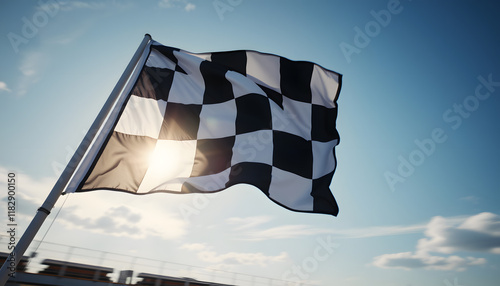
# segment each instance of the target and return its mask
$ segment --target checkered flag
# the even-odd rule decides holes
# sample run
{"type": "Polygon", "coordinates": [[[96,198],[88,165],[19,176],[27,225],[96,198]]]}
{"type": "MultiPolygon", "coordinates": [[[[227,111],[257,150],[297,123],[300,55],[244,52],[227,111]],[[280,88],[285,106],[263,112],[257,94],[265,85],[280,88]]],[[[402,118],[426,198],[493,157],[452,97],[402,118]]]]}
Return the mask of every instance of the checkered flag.
{"type": "Polygon", "coordinates": [[[341,87],[341,75],[309,62],[292,61],[279,56],[252,51],[234,51],[197,54],[165,46],[153,41],[149,55],[112,129],[76,191],[81,192],[102,189],[142,194],[157,192],[180,193],[201,193],[217,192],[237,184],[245,183],[257,187],[273,201],[290,210],[337,215],[338,206],[329,188],[336,165],[334,148],[340,142],[336,127],[337,108],[336,101],[341,87]]]}

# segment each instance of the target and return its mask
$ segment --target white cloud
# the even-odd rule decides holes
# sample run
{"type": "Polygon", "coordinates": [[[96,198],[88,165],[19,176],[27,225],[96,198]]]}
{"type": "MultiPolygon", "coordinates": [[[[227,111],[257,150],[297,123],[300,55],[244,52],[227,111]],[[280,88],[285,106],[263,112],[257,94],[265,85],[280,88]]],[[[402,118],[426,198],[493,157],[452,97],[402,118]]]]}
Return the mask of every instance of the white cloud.
{"type": "Polygon", "coordinates": [[[178,8],[184,6],[184,10],[188,12],[189,12],[195,9],[196,7],[196,5],[185,0],[161,0],[158,2],[158,6],[161,8],[169,9],[170,8],[178,8]]]}
{"type": "Polygon", "coordinates": [[[214,251],[206,250],[198,253],[198,258],[204,261],[211,263],[221,264],[236,265],[257,265],[265,267],[272,263],[283,262],[287,260],[288,256],[286,252],[282,252],[278,255],[274,256],[269,256],[262,253],[252,253],[230,252],[223,254],[219,254],[214,251]]]}
{"type": "Polygon", "coordinates": [[[312,236],[323,234],[331,234],[341,238],[364,238],[386,236],[397,235],[422,232],[426,228],[426,224],[418,224],[406,226],[379,226],[360,228],[340,229],[322,228],[312,227],[308,225],[284,225],[266,228],[262,228],[261,225],[270,222],[273,218],[265,216],[256,216],[245,218],[235,217],[227,219],[226,222],[230,224],[235,225],[235,229],[244,240],[256,240],[285,239],[312,236]]]}
{"type": "Polygon", "coordinates": [[[70,228],[84,229],[91,232],[101,233],[116,236],[125,236],[133,238],[144,238],[144,234],[140,228],[141,215],[124,206],[117,207],[113,207],[107,210],[98,217],[96,218],[92,218],[78,215],[75,207],[63,209],[63,215],[58,219],[70,228]]]}
{"type": "Polygon", "coordinates": [[[181,245],[180,249],[185,249],[191,251],[199,251],[203,250],[207,248],[207,245],[204,243],[188,243],[190,244],[185,244],[181,245]]]}
{"type": "Polygon", "coordinates": [[[151,205],[149,211],[145,212],[140,208],[134,206],[111,204],[105,198],[106,191],[99,196],[93,196],[90,199],[89,194],[69,194],[72,196],[78,196],[78,203],[71,203],[63,209],[58,221],[70,229],[81,229],[89,232],[120,237],[127,237],[135,239],[144,239],[150,237],[158,237],[168,240],[182,238],[187,232],[187,223],[175,214],[166,212],[163,210],[155,210],[155,206],[151,205]],[[89,208],[94,210],[89,214],[89,208]],[[96,201],[98,197],[103,199],[96,201]]]}
{"type": "Polygon", "coordinates": [[[197,257],[201,260],[205,262],[221,265],[229,265],[233,266],[238,265],[256,265],[265,267],[272,263],[277,263],[286,261],[289,257],[286,252],[281,252],[280,254],[273,256],[269,256],[259,252],[257,253],[231,252],[220,254],[212,250],[212,248],[202,243],[193,243],[191,244],[185,244],[181,246],[181,249],[185,249],[197,252],[197,257]]]}
{"type": "Polygon", "coordinates": [[[431,251],[443,253],[452,253],[460,251],[471,251],[486,252],[500,254],[500,216],[492,213],[485,212],[470,217],[457,226],[454,225],[445,218],[441,217],[434,217],[429,224],[425,233],[428,238],[424,238],[419,241],[417,248],[421,251],[431,251]]]}
{"type": "Polygon", "coordinates": [[[8,88],[6,83],[1,81],[0,82],[0,91],[4,90],[3,91],[11,92],[12,91],[8,88]]]}
{"type": "Polygon", "coordinates": [[[59,10],[64,11],[71,11],[80,9],[99,10],[104,9],[108,7],[115,8],[130,8],[133,6],[133,2],[123,1],[66,1],[56,0],[58,1],[49,1],[46,3],[41,3],[38,7],[39,10],[46,11],[56,11],[52,13],[57,13],[59,10]]]}
{"type": "Polygon", "coordinates": [[[448,257],[432,255],[431,253],[452,254],[459,252],[479,252],[496,254],[500,254],[500,216],[492,213],[485,212],[472,216],[463,218],[446,218],[438,216],[433,218],[427,225],[424,233],[426,237],[419,240],[414,253],[410,252],[406,252],[391,254],[385,254],[374,258],[373,265],[384,268],[396,268],[407,269],[420,268],[438,270],[448,270],[463,271],[469,266],[485,264],[485,258],[465,257],[465,258],[454,255],[448,257]]]}
{"type": "Polygon", "coordinates": [[[404,253],[386,254],[374,258],[374,265],[381,268],[393,268],[409,270],[418,268],[432,270],[445,270],[464,271],[469,266],[485,264],[486,260],[483,258],[468,257],[464,258],[457,256],[449,256],[447,257],[435,256],[424,253],[420,253],[414,254],[410,252],[402,252],[404,253]]]}
{"type": "Polygon", "coordinates": [[[23,58],[19,67],[19,69],[24,76],[29,77],[36,76],[38,73],[38,69],[42,62],[44,57],[42,53],[40,52],[30,52],[26,54],[25,54],[23,58]]]}
{"type": "Polygon", "coordinates": [[[39,81],[44,69],[48,62],[48,58],[47,55],[39,51],[32,51],[23,54],[22,57],[21,62],[19,66],[19,70],[22,74],[19,82],[18,95],[24,95],[32,85],[39,81]]]}
{"type": "Polygon", "coordinates": [[[420,232],[424,230],[426,226],[425,224],[415,224],[413,225],[403,226],[399,225],[393,226],[378,226],[362,228],[356,228],[341,230],[334,232],[332,232],[340,235],[345,238],[365,238],[374,237],[389,236],[407,234],[416,233],[420,232]]]}
{"type": "Polygon", "coordinates": [[[191,3],[187,3],[184,9],[188,12],[189,12],[195,9],[196,7],[197,6],[191,3]]]}
{"type": "Polygon", "coordinates": [[[162,8],[170,8],[174,6],[173,2],[177,2],[176,0],[172,1],[174,0],[161,0],[158,2],[158,6],[162,8]]]}
{"type": "MultiPolygon", "coordinates": [[[[127,204],[130,198],[116,192],[106,192],[91,192],[83,194],[70,194],[60,214],[57,218],[57,222],[65,229],[75,229],[117,237],[127,237],[135,239],[143,239],[147,237],[157,237],[167,240],[177,239],[182,237],[187,233],[188,225],[177,213],[166,211],[164,204],[144,198],[145,202],[132,205],[127,204]],[[148,212],[140,207],[148,203],[148,212]]],[[[15,216],[24,221],[30,221],[56,182],[56,178],[42,178],[36,179],[22,172],[15,171],[19,189],[16,193],[16,200],[20,202],[15,216]]],[[[10,169],[0,166],[0,176],[6,178],[10,169]]],[[[6,181],[0,180],[0,189],[7,189],[6,181]]],[[[67,197],[61,197],[56,207],[64,201],[67,197]]],[[[0,197],[2,201],[6,200],[6,195],[0,197]]],[[[134,201],[138,202],[141,198],[136,197],[134,201]]],[[[56,213],[55,209],[51,212],[56,213]]]]}
{"type": "Polygon", "coordinates": [[[69,11],[79,9],[86,9],[97,10],[105,8],[106,4],[101,2],[94,2],[74,1],[59,1],[58,4],[60,9],[64,11],[69,11]]]}
{"type": "Polygon", "coordinates": [[[267,216],[251,216],[253,217],[248,217],[244,218],[236,217],[226,219],[226,222],[233,225],[236,225],[236,230],[242,230],[255,227],[268,222],[271,221],[271,217],[267,216]]]}
{"type": "Polygon", "coordinates": [[[311,227],[307,225],[285,225],[283,226],[273,227],[268,229],[260,230],[249,231],[246,235],[249,240],[258,240],[281,239],[286,239],[298,237],[309,236],[327,233],[332,233],[332,230],[328,229],[316,228],[311,227]]]}

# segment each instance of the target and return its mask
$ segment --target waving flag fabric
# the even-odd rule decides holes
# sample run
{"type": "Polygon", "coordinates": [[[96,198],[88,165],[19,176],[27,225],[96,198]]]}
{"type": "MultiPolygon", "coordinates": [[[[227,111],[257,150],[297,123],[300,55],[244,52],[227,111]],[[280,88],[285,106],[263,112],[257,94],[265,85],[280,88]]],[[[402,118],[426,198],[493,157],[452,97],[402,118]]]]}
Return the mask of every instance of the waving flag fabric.
{"type": "Polygon", "coordinates": [[[240,183],[253,185],[281,206],[297,211],[337,215],[338,207],[329,187],[336,167],[335,147],[340,140],[336,127],[337,107],[336,102],[341,88],[341,75],[309,62],[289,60],[279,56],[252,51],[236,51],[195,54],[153,42],[148,58],[113,129],[88,172],[76,191],[80,192],[103,189],[142,194],[157,192],[181,193],[216,192],[240,183]]]}

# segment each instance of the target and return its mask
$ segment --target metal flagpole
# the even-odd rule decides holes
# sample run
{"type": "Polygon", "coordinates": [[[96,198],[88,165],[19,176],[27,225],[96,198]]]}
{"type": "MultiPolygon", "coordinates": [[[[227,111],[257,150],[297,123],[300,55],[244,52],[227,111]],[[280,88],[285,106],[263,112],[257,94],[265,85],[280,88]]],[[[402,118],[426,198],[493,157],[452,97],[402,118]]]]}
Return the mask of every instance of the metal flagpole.
{"type": "Polygon", "coordinates": [[[10,276],[15,275],[16,267],[41,226],[62,193],[65,189],[83,158],[91,146],[101,127],[105,123],[108,116],[115,106],[115,102],[119,99],[125,87],[136,67],[140,62],[144,62],[148,54],[149,50],[145,50],[149,47],[152,39],[150,35],[146,34],[143,40],[123,73],[97,117],[54,186],[51,191],[20,239],[14,249],[9,255],[0,270],[0,285],[5,285],[10,276]]]}

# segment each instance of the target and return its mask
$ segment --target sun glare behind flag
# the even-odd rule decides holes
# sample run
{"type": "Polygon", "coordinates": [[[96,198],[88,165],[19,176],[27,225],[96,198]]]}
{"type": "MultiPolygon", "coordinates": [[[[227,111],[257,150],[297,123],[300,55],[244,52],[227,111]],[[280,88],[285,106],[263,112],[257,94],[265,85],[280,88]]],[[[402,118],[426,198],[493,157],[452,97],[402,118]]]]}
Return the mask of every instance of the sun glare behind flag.
{"type": "Polygon", "coordinates": [[[341,75],[309,62],[289,60],[280,56],[252,51],[234,51],[197,54],[165,46],[153,41],[147,60],[132,88],[112,128],[76,191],[111,190],[142,194],[158,192],[181,193],[216,192],[241,183],[253,185],[278,204],[290,210],[337,215],[338,207],[330,188],[330,184],[336,167],[335,146],[340,142],[336,128],[337,100],[341,86],[341,75]]]}

